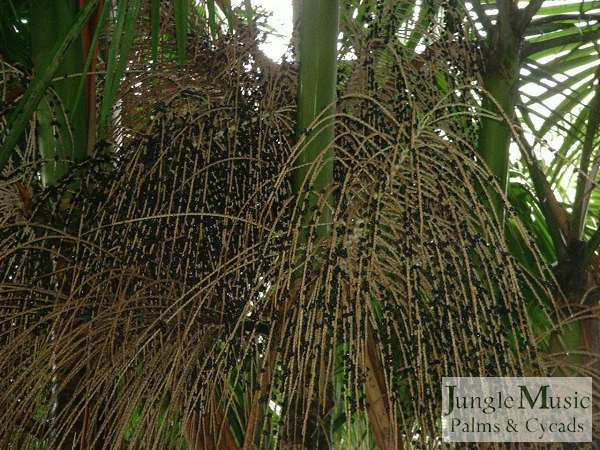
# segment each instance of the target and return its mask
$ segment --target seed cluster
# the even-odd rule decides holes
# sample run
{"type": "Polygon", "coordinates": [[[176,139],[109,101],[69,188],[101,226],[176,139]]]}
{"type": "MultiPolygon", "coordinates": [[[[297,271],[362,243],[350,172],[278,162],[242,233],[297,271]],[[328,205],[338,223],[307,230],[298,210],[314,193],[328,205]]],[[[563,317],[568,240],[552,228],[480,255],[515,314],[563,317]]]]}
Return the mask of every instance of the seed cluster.
{"type": "MultiPolygon", "coordinates": [[[[364,2],[355,18],[342,23],[342,56],[338,78],[334,176],[328,187],[319,193],[307,182],[302,192],[291,192],[294,162],[301,145],[294,137],[296,71],[293,65],[264,66],[256,52],[257,42],[242,32],[210,42],[197,36],[186,72],[167,69],[157,75],[142,64],[150,44],[140,41],[122,86],[122,111],[115,110],[111,139],[98,144],[93,158],[76,163],[64,181],[40,194],[29,217],[15,216],[0,227],[0,405],[11,405],[7,421],[0,426],[0,442],[12,442],[14,429],[24,430],[19,418],[39,412],[53,417],[54,435],[67,442],[80,434],[86,419],[106,448],[117,448],[132,417],[136,418],[127,438],[131,449],[160,442],[178,448],[168,421],[189,439],[204,439],[220,430],[223,417],[259,448],[321,447],[334,437],[356,447],[361,439],[346,430],[366,430],[384,403],[392,441],[418,448],[438,448],[441,376],[518,376],[544,373],[527,308],[544,309],[553,287],[540,281],[548,272],[541,262],[538,279],[520,270],[503,237],[500,212],[493,210],[490,194],[498,185],[481,165],[474,150],[478,123],[474,105],[481,58],[469,24],[453,1],[433,2],[422,13],[412,11],[412,2],[364,2]],[[396,30],[414,28],[433,43],[419,54],[409,45],[414,36],[396,34],[396,30]],[[318,240],[319,216],[331,209],[331,233],[318,240]],[[309,209],[307,191],[320,200],[309,209]]],[[[33,432],[44,432],[46,424],[39,420],[33,432]]],[[[510,208],[501,213],[518,222],[510,208]]]]}

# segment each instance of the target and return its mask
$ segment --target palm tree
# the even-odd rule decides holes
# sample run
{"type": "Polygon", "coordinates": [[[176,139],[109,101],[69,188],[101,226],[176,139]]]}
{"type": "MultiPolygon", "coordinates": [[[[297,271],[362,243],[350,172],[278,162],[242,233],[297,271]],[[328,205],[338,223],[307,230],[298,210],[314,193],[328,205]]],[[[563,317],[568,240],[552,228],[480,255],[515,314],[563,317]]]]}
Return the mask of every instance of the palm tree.
{"type": "MultiPolygon", "coordinates": [[[[7,448],[304,448],[439,448],[441,376],[513,376],[551,373],[597,375],[595,253],[600,237],[593,217],[597,166],[593,152],[597,131],[597,99],[589,96],[597,68],[597,19],[590,0],[574,4],[532,0],[521,10],[513,0],[459,2],[340,2],[313,0],[301,2],[299,61],[270,62],[257,47],[265,22],[248,8],[233,11],[229,1],[207,1],[198,7],[184,2],[90,2],[71,18],[46,62],[3,51],[2,187],[0,234],[0,407],[9,412],[0,426],[0,442],[7,448]],[[71,77],[88,97],[84,125],[78,124],[56,78],[93,68],[98,41],[98,91],[83,77],[71,77]],[[93,14],[98,14],[98,27],[90,26],[77,65],[58,69],[93,14]],[[555,161],[548,166],[535,157],[552,133],[565,135],[555,161]],[[563,102],[539,126],[533,116],[558,92],[566,93],[563,102]],[[577,166],[577,190],[571,201],[564,181],[577,166]],[[523,162],[508,163],[511,140],[522,150],[523,162]],[[573,68],[575,74],[554,86],[548,79],[573,68]],[[524,87],[532,84],[546,88],[536,99],[524,87]],[[61,150],[57,155],[43,153],[43,144],[61,150]]],[[[28,16],[31,35],[42,34],[25,2],[12,2],[17,31],[28,16]]]]}

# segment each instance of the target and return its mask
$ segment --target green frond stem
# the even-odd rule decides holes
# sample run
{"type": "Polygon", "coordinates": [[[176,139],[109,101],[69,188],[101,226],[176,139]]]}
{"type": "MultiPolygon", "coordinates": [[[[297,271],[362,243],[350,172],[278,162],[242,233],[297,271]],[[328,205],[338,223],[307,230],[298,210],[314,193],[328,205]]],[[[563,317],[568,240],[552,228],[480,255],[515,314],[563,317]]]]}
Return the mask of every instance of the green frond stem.
{"type": "MultiPolygon", "coordinates": [[[[41,103],[37,115],[38,146],[42,157],[51,161],[42,167],[42,180],[45,185],[54,185],[67,171],[70,164],[69,160],[81,160],[87,155],[87,118],[86,105],[80,102],[77,111],[73,111],[75,99],[79,84],[79,78],[70,75],[82,74],[84,66],[82,43],[80,38],[76,38],[71,46],[65,53],[62,63],[58,66],[53,86],[62,107],[50,108],[48,103],[55,103],[50,97],[41,103]],[[69,112],[73,120],[71,124],[67,118],[69,112]]],[[[32,59],[37,70],[41,70],[47,56],[55,45],[67,36],[70,28],[78,13],[78,2],[71,0],[45,0],[31,3],[36,6],[31,9],[30,17],[31,27],[31,41],[32,59]]]]}
{"type": "Polygon", "coordinates": [[[188,13],[189,1],[174,0],[173,3],[175,23],[177,42],[177,49],[180,68],[183,68],[185,61],[185,53],[187,36],[188,22],[188,13]]]}
{"type": "Polygon", "coordinates": [[[216,14],[215,1],[213,0],[207,0],[207,6],[209,18],[209,27],[210,35],[213,40],[216,40],[217,36],[216,31],[216,14]]]}
{"type": "MultiPolygon", "coordinates": [[[[80,11],[73,22],[67,22],[68,26],[66,34],[56,35],[56,39],[60,39],[51,50],[46,49],[45,58],[42,63],[38,62],[36,75],[19,104],[11,119],[11,128],[0,150],[0,171],[4,168],[10,157],[18,140],[28,125],[30,120],[52,82],[56,73],[60,74],[62,61],[67,57],[69,49],[79,38],[83,28],[94,14],[101,0],[90,0],[80,11]]],[[[87,152],[87,137],[81,148],[78,139],[73,147],[75,157],[84,156],[87,152]]],[[[55,7],[54,14],[63,9],[55,7]]],[[[40,60],[45,55],[38,53],[40,60]]],[[[40,17],[47,19],[40,11],[40,17]]],[[[78,89],[75,85],[73,93],[78,89]]],[[[44,34],[40,34],[41,39],[44,34]]]]}
{"type": "MultiPolygon", "coordinates": [[[[298,141],[304,138],[304,144],[296,161],[293,184],[295,193],[302,195],[306,190],[305,183],[309,182],[316,193],[307,193],[309,199],[304,218],[305,224],[303,228],[307,229],[310,218],[314,216],[313,207],[317,206],[318,196],[333,180],[333,166],[331,144],[334,137],[334,122],[336,90],[337,46],[339,15],[339,0],[307,0],[302,3],[302,18],[300,34],[300,65],[298,103],[297,134],[298,141]],[[310,171],[311,165],[319,157],[324,161],[320,166],[319,172],[312,177],[310,171]],[[309,129],[320,114],[322,118],[313,130],[309,129]]],[[[330,206],[326,206],[321,212],[317,229],[317,239],[329,233],[332,215],[330,206]]],[[[306,242],[308,234],[302,233],[300,242],[306,242]]]]}
{"type": "Polygon", "coordinates": [[[567,34],[552,38],[529,43],[523,46],[523,56],[528,57],[534,54],[551,49],[555,49],[556,51],[560,51],[559,49],[567,45],[577,43],[582,44],[600,39],[600,30],[591,30],[593,31],[576,32],[578,33],[567,34]]]}
{"type": "Polygon", "coordinates": [[[252,33],[254,32],[254,20],[253,16],[254,16],[251,0],[244,0],[245,12],[249,31],[252,33]]]}
{"type": "MultiPolygon", "coordinates": [[[[126,69],[134,39],[141,4],[141,0],[132,0],[128,2],[118,3],[116,13],[116,22],[108,52],[106,64],[106,76],[102,101],[100,109],[100,116],[98,128],[98,135],[102,140],[110,117],[114,114],[113,107],[116,100],[122,77],[126,69]]],[[[182,34],[182,29],[187,30],[187,14],[185,20],[180,17],[187,10],[184,4],[180,9],[174,3],[174,15],[178,49],[179,62],[181,67],[183,54],[181,48],[182,42],[186,37],[185,31],[182,34]]]]}
{"type": "Polygon", "coordinates": [[[228,25],[228,30],[230,33],[233,32],[235,23],[232,9],[231,0],[216,0],[216,3],[226,17],[228,25]]]}
{"type": "Polygon", "coordinates": [[[552,24],[557,22],[568,21],[576,21],[580,20],[591,21],[598,21],[600,17],[596,14],[576,13],[562,13],[564,14],[559,14],[543,16],[533,18],[530,22],[530,28],[540,27],[547,24],[552,24]]]}

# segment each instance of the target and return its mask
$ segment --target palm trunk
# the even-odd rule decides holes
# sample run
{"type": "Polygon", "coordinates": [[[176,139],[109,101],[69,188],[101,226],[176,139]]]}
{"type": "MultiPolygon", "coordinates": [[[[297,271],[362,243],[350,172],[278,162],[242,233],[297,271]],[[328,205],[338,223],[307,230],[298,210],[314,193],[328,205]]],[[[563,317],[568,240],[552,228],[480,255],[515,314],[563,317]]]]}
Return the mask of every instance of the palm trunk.
{"type": "MultiPolygon", "coordinates": [[[[298,101],[297,138],[302,144],[296,163],[293,181],[294,192],[297,196],[301,216],[296,218],[299,222],[299,244],[315,243],[331,232],[332,212],[330,199],[326,198],[327,204],[318,206],[320,200],[333,180],[333,152],[331,148],[334,136],[337,64],[337,48],[339,13],[339,0],[303,0],[301,6],[299,54],[300,67],[298,101]],[[308,231],[315,225],[315,233],[311,235],[308,231]],[[320,213],[314,224],[316,208],[320,213]]],[[[298,392],[288,400],[286,448],[319,449],[328,449],[330,444],[331,415],[324,417],[324,413],[331,405],[322,405],[308,392],[298,392]]],[[[307,281],[307,266],[296,274],[307,281]]],[[[330,381],[325,388],[330,393],[332,388],[330,381]]],[[[329,394],[327,404],[333,402],[329,394]]]]}
{"type": "MultiPolygon", "coordinates": [[[[305,139],[296,163],[293,186],[296,194],[304,195],[304,185],[307,181],[314,189],[315,193],[306,194],[308,198],[308,208],[304,208],[307,212],[303,215],[302,222],[308,229],[308,223],[314,215],[312,207],[317,205],[318,194],[333,181],[333,153],[330,146],[334,138],[334,124],[336,89],[337,47],[339,12],[339,0],[304,0],[302,4],[302,17],[300,25],[300,73],[298,99],[297,137],[299,141],[305,139]],[[314,166],[318,167],[316,174],[309,171],[314,166]],[[314,165],[316,159],[322,159],[322,163],[314,165]],[[320,121],[312,125],[319,116],[320,121]]],[[[317,239],[329,234],[332,217],[331,208],[328,206],[321,209],[317,231],[317,239]]],[[[308,236],[303,232],[300,242],[306,242],[308,236]]]]}
{"type": "MultiPolygon", "coordinates": [[[[484,89],[488,92],[482,104],[483,110],[500,115],[501,121],[483,116],[478,145],[479,154],[499,181],[502,192],[507,193],[509,166],[509,149],[513,133],[510,124],[514,114],[521,64],[521,43],[523,39],[521,32],[525,27],[519,22],[524,10],[517,10],[516,2],[509,0],[499,0],[498,5],[499,12],[496,23],[489,34],[484,89]]],[[[572,222],[569,229],[570,240],[565,251],[557,246],[559,261],[556,275],[569,307],[578,313],[587,298],[587,305],[598,304],[596,295],[597,283],[589,267],[583,265],[581,245],[586,245],[581,240],[587,205],[588,187],[589,152],[583,151],[572,222]],[[593,301],[586,297],[590,292],[594,292],[593,301]]],[[[596,318],[590,317],[561,324],[560,314],[555,313],[554,318],[559,328],[559,334],[553,334],[550,340],[550,352],[558,360],[557,375],[580,375],[574,368],[580,368],[584,358],[593,360],[600,347],[596,332],[600,327],[596,318]],[[593,355],[588,358],[581,355],[593,355]]],[[[587,127],[586,142],[592,142],[599,123],[593,111],[598,109],[598,89],[592,102],[587,127]]],[[[500,220],[504,221],[504,209],[498,195],[491,191],[492,202],[500,220]]],[[[587,361],[587,366],[598,368],[597,362],[587,361]]],[[[560,235],[556,235],[555,246],[559,241],[560,235]]],[[[539,201],[547,202],[545,197],[539,201]]]]}
{"type": "MultiPolygon", "coordinates": [[[[520,67],[520,46],[521,36],[517,36],[510,20],[513,16],[512,1],[499,1],[498,23],[493,26],[490,34],[486,58],[486,69],[483,87],[487,92],[482,105],[483,110],[497,114],[501,118],[497,119],[482,116],[478,142],[478,152],[498,180],[502,192],[506,195],[508,183],[509,161],[509,149],[512,138],[512,131],[509,123],[513,119],[517,93],[520,67]]],[[[502,221],[504,213],[500,199],[495,193],[491,193],[493,205],[502,221]]]]}

